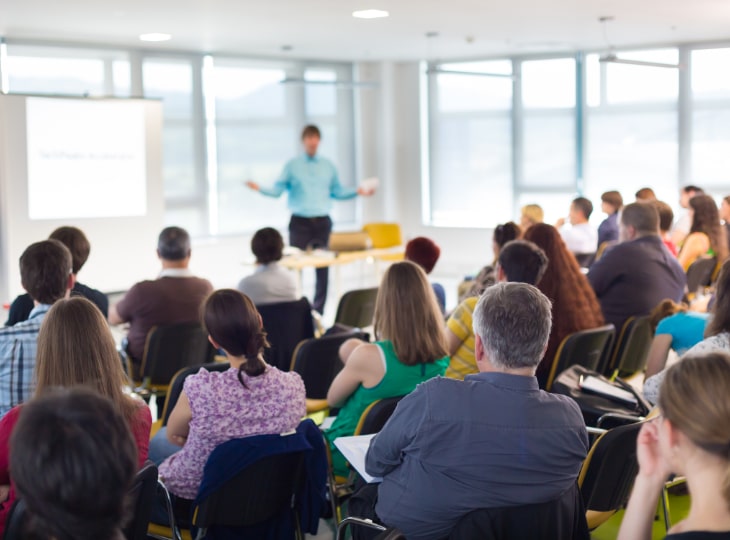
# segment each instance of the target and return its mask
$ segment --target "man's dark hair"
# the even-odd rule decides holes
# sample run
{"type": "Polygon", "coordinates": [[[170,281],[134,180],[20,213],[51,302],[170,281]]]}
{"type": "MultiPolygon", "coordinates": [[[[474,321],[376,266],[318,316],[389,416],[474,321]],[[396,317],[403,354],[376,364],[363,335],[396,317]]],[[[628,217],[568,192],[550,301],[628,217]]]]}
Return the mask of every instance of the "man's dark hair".
{"type": "Polygon", "coordinates": [[[24,251],[19,260],[21,279],[21,283],[32,299],[42,304],[51,304],[65,296],[68,286],[69,275],[72,271],[72,256],[68,249],[58,240],[49,239],[32,244],[24,251]]]}
{"type": "Polygon", "coordinates": [[[638,190],[635,194],[635,198],[639,201],[651,201],[656,200],[656,196],[652,188],[645,187],[638,190]]]}
{"type": "Polygon", "coordinates": [[[275,228],[267,227],[256,231],[251,241],[251,249],[256,258],[258,264],[267,264],[280,260],[282,258],[284,243],[282,236],[275,228]]]}
{"type": "Polygon", "coordinates": [[[303,128],[301,136],[302,140],[309,136],[315,136],[321,139],[321,133],[319,128],[315,125],[308,125],[303,128]]]}
{"type": "Polygon", "coordinates": [[[702,188],[695,185],[687,185],[682,188],[682,192],[689,194],[693,193],[696,194],[701,194],[705,192],[702,188]]]}
{"type": "Polygon", "coordinates": [[[642,203],[632,203],[624,207],[621,214],[621,223],[627,226],[633,226],[640,236],[649,235],[659,235],[659,214],[656,206],[652,204],[642,203]]]}
{"type": "Polygon", "coordinates": [[[524,240],[514,240],[506,244],[501,250],[499,255],[498,262],[509,282],[521,282],[536,285],[540,282],[548,267],[548,259],[544,251],[532,242],[524,240]]]}
{"type": "Polygon", "coordinates": [[[593,211],[593,206],[592,202],[588,199],[584,197],[578,197],[571,202],[576,208],[582,212],[586,219],[589,219],[593,211]]]}
{"type": "Polygon", "coordinates": [[[125,518],[125,496],[132,484],[137,466],[136,447],[127,423],[111,401],[81,387],[73,389],[59,389],[50,391],[24,405],[10,440],[10,475],[27,507],[26,538],[48,538],[86,540],[114,538],[125,518]]]}
{"type": "Polygon", "coordinates": [[[614,212],[618,212],[622,208],[623,204],[623,199],[620,192],[614,190],[605,192],[601,196],[601,201],[610,205],[614,208],[614,212]]]}
{"type": "Polygon", "coordinates": [[[674,219],[674,214],[671,207],[665,202],[656,200],[651,202],[655,207],[659,215],[659,227],[660,231],[665,232],[669,231],[671,229],[674,219]]]}
{"type": "Polygon", "coordinates": [[[87,260],[90,252],[90,245],[88,239],[80,229],[70,226],[64,226],[56,229],[50,234],[49,239],[58,240],[68,248],[72,257],[72,271],[75,275],[79,272],[87,260]]]}
{"type": "Polygon", "coordinates": [[[182,228],[173,226],[163,229],[158,238],[158,246],[157,250],[159,257],[165,260],[174,261],[182,260],[190,256],[191,252],[191,246],[190,237],[187,231],[182,228]]]}
{"type": "Polygon", "coordinates": [[[493,237],[493,241],[500,248],[507,243],[520,237],[522,233],[521,228],[515,223],[511,221],[506,223],[497,225],[494,230],[493,237]]]}

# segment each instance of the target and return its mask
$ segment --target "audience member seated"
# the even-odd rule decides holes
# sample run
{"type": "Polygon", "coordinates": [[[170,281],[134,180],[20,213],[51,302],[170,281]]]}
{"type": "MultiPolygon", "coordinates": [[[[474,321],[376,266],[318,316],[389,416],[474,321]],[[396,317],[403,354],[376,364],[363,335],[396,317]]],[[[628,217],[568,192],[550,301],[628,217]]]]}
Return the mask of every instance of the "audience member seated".
{"type": "Polygon", "coordinates": [[[665,202],[656,200],[652,202],[659,215],[659,228],[660,236],[664,244],[673,256],[677,257],[679,253],[677,246],[672,242],[670,232],[674,219],[674,214],[672,208],[665,202]]]}
{"type": "Polygon", "coordinates": [[[658,418],[643,425],[637,440],[637,454],[639,469],[628,505],[621,524],[618,540],[648,540],[652,538],[652,527],[656,515],[658,499],[665,483],[671,474],[685,477],[691,501],[687,518],[673,525],[665,539],[670,540],[716,540],[730,538],[730,393],[730,356],[726,353],[707,353],[694,355],[668,369],[666,377],[662,385],[658,404],[662,414],[658,418]]]}
{"type": "Polygon", "coordinates": [[[648,315],[650,311],[664,299],[669,299],[679,303],[683,295],[686,282],[686,275],[677,261],[664,246],[658,232],[659,216],[654,206],[641,203],[633,203],[624,207],[620,221],[620,243],[607,251],[602,258],[594,263],[587,276],[598,298],[606,322],[614,325],[618,333],[628,317],[648,315]]]}
{"type": "MultiPolygon", "coordinates": [[[[66,226],[58,228],[51,233],[49,239],[57,240],[68,248],[72,257],[72,272],[75,282],[71,292],[71,296],[82,296],[93,302],[101,311],[106,319],[108,315],[108,297],[100,291],[91,288],[76,281],[78,273],[86,262],[90,252],[90,243],[82,231],[75,227],[66,226]]],[[[12,326],[19,322],[27,320],[34,307],[34,301],[28,293],[16,297],[10,307],[6,326],[12,326]]]]}
{"type": "Polygon", "coordinates": [[[728,257],[728,247],[725,229],[720,222],[718,209],[713,198],[708,195],[699,194],[689,200],[689,210],[688,214],[691,218],[691,227],[677,258],[685,271],[700,257],[716,257],[719,262],[723,262],[728,257]]]}
{"type": "Polygon", "coordinates": [[[661,371],[665,368],[669,351],[672,350],[679,356],[683,355],[688,350],[702,340],[710,314],[688,311],[686,305],[676,303],[670,300],[663,300],[650,314],[651,324],[654,331],[654,336],[649,353],[645,375],[648,378],[661,371]]]}
{"type": "Polygon", "coordinates": [[[556,352],[564,338],[575,332],[598,327],[604,324],[604,320],[599,303],[585,276],[581,271],[575,258],[568,250],[560,235],[555,228],[547,224],[541,224],[533,227],[526,232],[525,239],[533,242],[545,252],[549,262],[544,276],[535,286],[552,301],[552,328],[545,355],[537,368],[536,375],[541,388],[546,384],[556,352]]]}
{"type": "Polygon", "coordinates": [[[72,390],[58,390],[33,400],[24,408],[13,434],[11,442],[10,470],[18,491],[26,506],[26,518],[22,537],[47,540],[56,539],[91,540],[124,540],[121,528],[128,517],[125,498],[133,483],[138,461],[132,437],[117,404],[86,389],[77,388],[72,390]]]}
{"type": "Polygon", "coordinates": [[[598,238],[597,247],[601,247],[605,243],[618,241],[618,219],[619,213],[623,205],[623,200],[621,194],[617,191],[608,191],[601,194],[602,208],[602,212],[606,213],[608,217],[598,226],[598,238]]]}
{"type": "Polygon", "coordinates": [[[565,218],[560,218],[557,222],[555,226],[559,231],[569,251],[577,255],[595,253],[598,242],[598,235],[597,231],[588,221],[593,211],[593,206],[590,200],[583,197],[578,197],[572,201],[569,213],[569,219],[570,227],[565,227],[565,218]]]}
{"type": "Polygon", "coordinates": [[[719,214],[721,221],[724,226],[726,239],[728,241],[728,245],[730,248],[730,195],[723,197],[719,210],[719,214]]]}
{"type": "Polygon", "coordinates": [[[72,258],[68,249],[58,240],[46,240],[30,245],[20,257],[21,284],[34,301],[34,307],[28,319],[11,327],[0,328],[0,416],[4,415],[12,408],[28,400],[34,390],[33,372],[35,368],[38,332],[45,317],[52,304],[58,300],[68,296],[74,283],[72,271],[72,258]]]}
{"type": "MultiPolygon", "coordinates": [[[[37,383],[35,396],[43,396],[53,388],[83,386],[92,389],[102,396],[109,398],[133,435],[137,447],[138,465],[142,465],[147,458],[151,423],[151,412],[144,402],[126,395],[123,390],[126,380],[112,334],[103,315],[91,302],[81,297],[57,300],[48,312],[38,335],[38,349],[34,377],[37,383]]],[[[0,503],[0,535],[5,526],[7,517],[16,497],[15,489],[11,486],[15,479],[9,475],[9,440],[26,405],[19,405],[10,410],[0,421],[0,490],[8,494],[7,499],[0,503]]]]}
{"type": "MultiPolygon", "coordinates": [[[[418,237],[411,240],[406,244],[405,253],[405,260],[413,262],[420,266],[427,274],[431,273],[440,256],[440,250],[439,246],[429,238],[422,237],[418,237]]],[[[445,313],[445,291],[442,285],[438,283],[431,283],[432,287],[443,316],[445,313]]]]}
{"type": "Polygon", "coordinates": [[[261,305],[295,301],[299,299],[295,277],[285,268],[278,264],[282,257],[284,245],[283,238],[276,229],[269,227],[258,230],[251,239],[251,249],[256,258],[256,268],[253,274],[242,279],[237,286],[238,290],[247,295],[255,305],[261,305]]]}
{"type": "MultiPolygon", "coordinates": [[[[474,310],[479,297],[470,297],[463,301],[454,311],[448,320],[445,331],[450,363],[445,375],[450,378],[461,379],[470,374],[479,373],[474,354],[474,332],[472,324],[474,310]]],[[[515,240],[506,244],[500,252],[497,264],[497,278],[499,282],[521,282],[534,285],[540,281],[545,273],[549,263],[548,259],[543,250],[531,242],[523,240],[515,240]]]]}
{"type": "Polygon", "coordinates": [[[391,265],[383,277],[376,300],[374,319],[375,344],[368,344],[352,338],[341,345],[340,354],[344,366],[331,384],[327,397],[328,404],[340,410],[331,428],[324,433],[331,446],[335,473],[345,477],[348,471],[343,456],[332,444],[337,437],[352,436],[360,417],[366,408],[376,400],[409,394],[419,383],[445,373],[449,360],[446,351],[442,317],[425,273],[414,263],[405,261],[391,265]]]}
{"type": "MultiPolygon", "coordinates": [[[[674,244],[681,247],[683,243],[690,231],[692,223],[692,218],[688,211],[678,219],[673,228],[671,234],[671,239],[674,244]]],[[[680,198],[679,200],[681,208],[689,209],[689,202],[694,196],[704,194],[704,191],[699,186],[689,185],[680,189],[680,198]]]]}
{"type": "Polygon", "coordinates": [[[231,367],[226,372],[209,372],[204,369],[186,378],[183,389],[165,427],[154,436],[150,444],[150,459],[159,465],[159,472],[171,494],[179,498],[193,500],[198,492],[206,461],[215,447],[229,440],[255,435],[284,433],[296,429],[302,417],[306,414],[304,385],[299,375],[293,372],[283,372],[265,363],[262,356],[264,348],[268,346],[260,317],[252,301],[237,290],[223,289],[215,292],[206,300],[203,309],[203,322],[214,347],[224,350],[231,367]]]}
{"type": "Polygon", "coordinates": [[[153,326],[164,324],[175,324],[191,322],[199,318],[200,305],[213,288],[209,281],[193,276],[188,268],[191,256],[190,237],[184,229],[177,227],[166,227],[160,234],[158,240],[157,254],[163,268],[156,280],[147,280],[135,284],[118,303],[110,308],[109,321],[112,324],[130,323],[127,349],[135,371],[140,368],[147,334],[153,326]]]}
{"type": "Polygon", "coordinates": [[[523,231],[525,231],[531,226],[538,223],[542,223],[544,220],[544,213],[542,208],[536,204],[528,204],[521,208],[520,226],[523,231]]]}
{"type": "MultiPolygon", "coordinates": [[[[730,261],[725,261],[717,278],[715,300],[711,308],[711,316],[707,324],[704,334],[704,339],[689,349],[680,359],[695,354],[703,354],[715,351],[730,352],[730,261]]],[[[660,386],[666,374],[666,370],[653,374],[647,374],[643,389],[645,398],[655,404],[658,400],[660,386]]]]}
{"type": "Polygon", "coordinates": [[[476,355],[480,373],[468,376],[464,381],[436,378],[420,385],[400,402],[392,417],[370,443],[365,465],[367,473],[384,478],[380,485],[370,484],[355,494],[349,503],[350,513],[377,519],[386,525],[400,529],[409,540],[439,540],[447,536],[459,518],[475,509],[533,504],[554,500],[574,485],[588,450],[588,439],[584,422],[577,404],[572,399],[540,391],[534,374],[550,335],[550,301],[532,285],[517,283],[499,283],[485,291],[475,310],[476,355]]]}
{"type": "Polygon", "coordinates": [[[635,195],[636,202],[651,202],[657,200],[655,193],[651,188],[646,187],[638,190],[635,195]]]}
{"type": "Polygon", "coordinates": [[[504,245],[522,236],[522,230],[518,225],[513,222],[506,222],[508,223],[497,225],[494,230],[492,240],[492,244],[493,262],[482,268],[478,274],[474,279],[463,282],[459,287],[459,303],[463,302],[467,298],[480,296],[483,291],[488,287],[496,283],[496,279],[495,264],[499,257],[500,251],[504,245]]]}

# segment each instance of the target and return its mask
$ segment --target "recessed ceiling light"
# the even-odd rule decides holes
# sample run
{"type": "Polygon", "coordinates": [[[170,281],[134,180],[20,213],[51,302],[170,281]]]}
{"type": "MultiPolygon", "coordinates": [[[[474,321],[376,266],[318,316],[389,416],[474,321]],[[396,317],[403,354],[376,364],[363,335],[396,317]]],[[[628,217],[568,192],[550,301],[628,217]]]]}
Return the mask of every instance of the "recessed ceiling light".
{"type": "Polygon", "coordinates": [[[147,33],[139,35],[139,39],[142,41],[153,42],[159,42],[166,41],[170,40],[172,36],[170,34],[162,33],[147,33]]]}
{"type": "Polygon", "coordinates": [[[389,12],[387,11],[375,9],[368,9],[366,10],[360,10],[352,12],[352,16],[356,18],[367,19],[385,18],[389,16],[389,12]]]}

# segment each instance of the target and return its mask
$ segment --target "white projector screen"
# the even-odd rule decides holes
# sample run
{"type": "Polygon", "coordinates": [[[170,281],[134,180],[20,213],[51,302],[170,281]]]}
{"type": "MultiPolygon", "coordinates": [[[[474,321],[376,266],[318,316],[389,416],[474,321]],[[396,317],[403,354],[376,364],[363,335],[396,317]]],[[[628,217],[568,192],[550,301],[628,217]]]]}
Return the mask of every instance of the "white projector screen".
{"type": "Polygon", "coordinates": [[[122,217],[143,216],[147,211],[145,136],[145,103],[138,101],[88,101],[29,97],[26,101],[28,188],[28,217],[33,220],[122,217]]]}

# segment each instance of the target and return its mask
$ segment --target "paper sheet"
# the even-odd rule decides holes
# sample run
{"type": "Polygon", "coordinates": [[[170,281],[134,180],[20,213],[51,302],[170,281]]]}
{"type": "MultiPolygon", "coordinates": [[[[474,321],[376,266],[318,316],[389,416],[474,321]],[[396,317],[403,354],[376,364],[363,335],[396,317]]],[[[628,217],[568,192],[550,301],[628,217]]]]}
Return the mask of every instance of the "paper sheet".
{"type": "Polygon", "coordinates": [[[350,464],[367,483],[377,483],[382,482],[382,478],[374,477],[368,474],[365,470],[365,457],[367,453],[371,439],[376,435],[374,434],[367,435],[346,437],[339,437],[334,440],[335,445],[350,464]]]}
{"type": "Polygon", "coordinates": [[[634,405],[637,405],[637,400],[631,392],[614,386],[595,377],[589,376],[581,381],[580,386],[582,390],[586,390],[592,392],[627,403],[634,405]]]}

